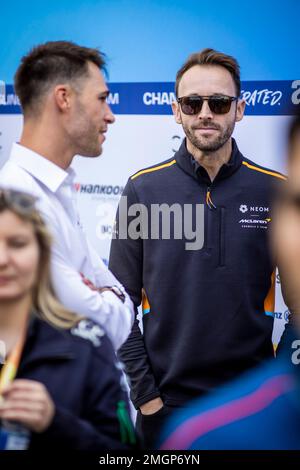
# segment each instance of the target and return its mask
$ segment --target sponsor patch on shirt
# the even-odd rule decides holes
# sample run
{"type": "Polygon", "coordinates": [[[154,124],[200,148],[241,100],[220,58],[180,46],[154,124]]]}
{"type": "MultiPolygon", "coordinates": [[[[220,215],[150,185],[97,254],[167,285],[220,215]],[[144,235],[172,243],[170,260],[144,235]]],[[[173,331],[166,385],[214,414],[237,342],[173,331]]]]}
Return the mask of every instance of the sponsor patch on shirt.
{"type": "Polygon", "coordinates": [[[243,229],[267,229],[270,222],[271,222],[271,218],[269,215],[270,208],[262,205],[243,203],[239,205],[239,212],[240,216],[238,222],[243,229]]]}

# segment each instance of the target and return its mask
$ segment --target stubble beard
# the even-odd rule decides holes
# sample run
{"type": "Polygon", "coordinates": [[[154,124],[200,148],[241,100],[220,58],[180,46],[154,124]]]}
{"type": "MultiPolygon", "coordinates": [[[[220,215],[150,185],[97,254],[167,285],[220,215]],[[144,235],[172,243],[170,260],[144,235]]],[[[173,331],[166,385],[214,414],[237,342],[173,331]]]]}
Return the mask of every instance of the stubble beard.
{"type": "Polygon", "coordinates": [[[203,152],[208,153],[212,153],[217,151],[224,146],[231,137],[234,130],[235,125],[235,121],[231,122],[226,128],[222,130],[220,126],[213,124],[208,121],[204,122],[204,120],[201,125],[201,128],[213,128],[219,131],[219,134],[214,137],[207,137],[209,138],[202,137],[198,138],[195,134],[197,127],[195,126],[188,127],[187,125],[182,124],[185,133],[187,138],[195,148],[203,152]]]}
{"type": "Polygon", "coordinates": [[[93,123],[85,111],[84,107],[78,102],[77,115],[81,117],[77,121],[74,129],[72,137],[74,142],[77,149],[77,154],[84,157],[93,158],[99,157],[102,153],[102,144],[99,143],[99,130],[95,127],[93,123]]]}
{"type": "Polygon", "coordinates": [[[81,119],[81,123],[78,135],[77,143],[80,150],[80,155],[91,158],[95,158],[100,156],[102,152],[102,145],[99,141],[100,136],[99,131],[95,126],[89,119],[88,117],[83,115],[83,119],[81,119]]]}

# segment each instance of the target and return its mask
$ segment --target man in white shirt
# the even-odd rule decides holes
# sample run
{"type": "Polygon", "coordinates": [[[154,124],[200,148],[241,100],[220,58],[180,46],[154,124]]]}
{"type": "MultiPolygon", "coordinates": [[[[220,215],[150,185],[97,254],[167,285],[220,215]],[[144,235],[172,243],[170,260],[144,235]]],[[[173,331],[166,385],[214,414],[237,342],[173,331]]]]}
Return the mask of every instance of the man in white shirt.
{"type": "Polygon", "coordinates": [[[15,89],[20,101],[24,116],[24,125],[20,143],[14,144],[9,158],[0,173],[0,185],[29,192],[38,197],[38,206],[53,235],[52,274],[54,287],[61,302],[72,311],[93,319],[105,328],[116,350],[120,347],[127,338],[133,322],[133,314],[132,303],[123,288],[90,245],[82,229],[76,208],[74,182],[75,174],[70,165],[74,156],[78,154],[87,157],[98,157],[102,152],[102,146],[108,126],[113,123],[115,119],[106,100],[109,92],[102,73],[105,66],[103,57],[98,50],[79,46],[73,43],[62,41],[44,43],[34,48],[22,61],[15,75],[15,89]]]}

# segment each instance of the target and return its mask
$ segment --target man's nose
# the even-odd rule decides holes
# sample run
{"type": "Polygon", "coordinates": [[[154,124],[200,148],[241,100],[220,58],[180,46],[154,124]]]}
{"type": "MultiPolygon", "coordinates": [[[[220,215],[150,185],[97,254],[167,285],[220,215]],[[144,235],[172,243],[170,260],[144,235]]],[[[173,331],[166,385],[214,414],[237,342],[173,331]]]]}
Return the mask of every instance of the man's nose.
{"type": "Polygon", "coordinates": [[[111,124],[115,122],[115,117],[113,113],[109,104],[107,103],[106,102],[106,107],[107,107],[105,115],[105,119],[107,123],[111,124]]]}
{"type": "Polygon", "coordinates": [[[203,100],[203,102],[201,110],[198,114],[198,117],[201,118],[212,118],[213,116],[213,114],[210,108],[207,100],[203,100]]]}

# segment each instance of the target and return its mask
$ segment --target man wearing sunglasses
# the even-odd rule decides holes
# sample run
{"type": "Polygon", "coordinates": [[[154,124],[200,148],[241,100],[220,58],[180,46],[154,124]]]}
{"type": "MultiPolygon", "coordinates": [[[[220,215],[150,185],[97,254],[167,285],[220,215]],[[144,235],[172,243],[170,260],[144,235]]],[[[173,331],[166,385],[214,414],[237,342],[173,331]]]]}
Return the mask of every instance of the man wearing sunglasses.
{"type": "Polygon", "coordinates": [[[160,426],[174,408],[184,407],[186,402],[212,390],[273,354],[272,342],[274,287],[274,266],[268,250],[268,234],[270,222],[270,207],[273,189],[285,177],[262,167],[242,156],[232,135],[236,123],[243,118],[246,103],[240,97],[240,78],[239,65],[234,58],[211,49],[205,49],[190,56],[177,74],[175,87],[177,100],[172,107],[176,122],[182,126],[186,137],[177,153],[169,160],[137,173],[130,178],[124,191],[129,208],[133,204],[143,204],[149,210],[155,204],[164,204],[196,207],[199,203],[204,205],[204,245],[198,249],[186,250],[186,237],[169,239],[117,236],[125,231],[119,222],[121,206],[117,218],[116,237],[111,243],[110,268],[121,281],[137,306],[143,303],[143,334],[136,321],[127,341],[119,351],[130,379],[132,400],[138,410],[137,429],[143,437],[146,448],[153,446],[160,426]]]}
{"type": "MultiPolygon", "coordinates": [[[[210,394],[193,402],[188,410],[180,410],[171,417],[162,435],[161,449],[210,450],[300,450],[300,242],[300,115],[293,120],[289,129],[288,142],[288,166],[289,179],[276,204],[276,208],[273,212],[272,245],[280,270],[285,301],[293,315],[291,323],[280,344],[281,348],[277,353],[277,360],[266,361],[243,375],[237,380],[232,381],[210,394]]],[[[296,454],[291,453],[291,464],[296,454]]],[[[285,452],[284,458],[289,457],[289,453],[285,452]]]]}

